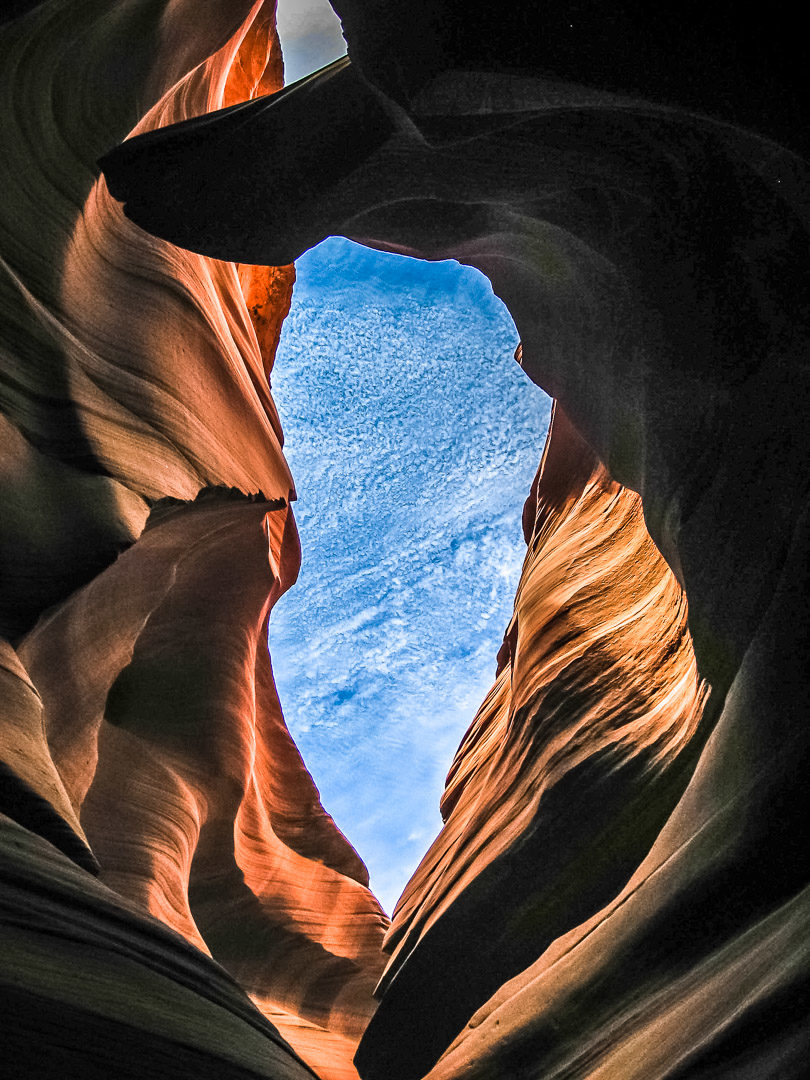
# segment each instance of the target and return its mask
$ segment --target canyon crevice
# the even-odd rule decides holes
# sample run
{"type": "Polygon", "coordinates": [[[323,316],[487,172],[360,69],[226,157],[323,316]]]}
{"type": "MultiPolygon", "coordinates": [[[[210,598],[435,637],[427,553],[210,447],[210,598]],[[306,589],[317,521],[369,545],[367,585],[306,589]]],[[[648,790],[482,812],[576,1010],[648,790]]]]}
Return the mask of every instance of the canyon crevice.
{"type": "Polygon", "coordinates": [[[808,552],[808,167],[790,31],[720,8],[673,23],[667,13],[554,3],[510,16],[483,3],[338,0],[350,55],[285,90],[272,3],[51,1],[18,5],[1,29],[0,400],[2,459],[0,702],[0,981],[11,1032],[2,1075],[407,1080],[736,1078],[802,1080],[810,1047],[807,810],[808,552]],[[550,434],[523,515],[527,553],[494,682],[448,768],[443,826],[388,921],[369,889],[364,864],[329,816],[284,723],[267,648],[268,612],[299,573],[294,493],[269,380],[294,278],[291,261],[331,234],[422,259],[452,258],[481,270],[509,309],[521,338],[517,361],[556,401],[550,434]]]}

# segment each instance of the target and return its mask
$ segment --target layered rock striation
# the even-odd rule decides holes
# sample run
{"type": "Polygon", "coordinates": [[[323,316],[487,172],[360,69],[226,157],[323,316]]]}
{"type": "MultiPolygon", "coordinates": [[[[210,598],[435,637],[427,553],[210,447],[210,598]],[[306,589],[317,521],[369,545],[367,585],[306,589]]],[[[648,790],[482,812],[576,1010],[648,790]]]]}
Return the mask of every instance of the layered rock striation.
{"type": "Polygon", "coordinates": [[[804,716],[808,690],[807,355],[808,168],[788,35],[721,6],[678,22],[633,6],[551,4],[507,16],[483,3],[339,0],[351,56],[283,91],[271,5],[53,1],[18,5],[0,32],[3,153],[0,157],[0,399],[3,445],[0,839],[2,974],[15,1076],[190,1076],[399,1080],[801,1078],[806,1074],[810,863],[804,838],[810,742],[804,716]],[[524,516],[528,553],[494,684],[452,762],[442,808],[446,824],[403,894],[389,932],[359,859],[329,818],[284,725],[265,642],[268,611],[299,569],[290,479],[268,381],[296,255],[331,232],[420,258],[455,258],[484,272],[515,318],[523,369],[557,399],[551,435],[524,516]]]}
{"type": "Polygon", "coordinates": [[[516,320],[525,371],[557,400],[568,464],[554,481],[554,433],[538,487],[538,516],[499,679],[456,759],[446,797],[447,823],[401,902],[388,943],[394,953],[380,986],[381,1003],[356,1057],[363,1078],[738,1077],[802,1077],[810,1034],[803,1018],[810,965],[805,945],[810,866],[803,840],[809,743],[803,714],[807,691],[807,368],[808,165],[791,28],[721,6],[708,13],[691,6],[678,23],[634,6],[551,4],[511,17],[478,4],[462,8],[455,0],[418,5],[340,0],[350,59],[243,111],[127,143],[104,162],[111,188],[134,221],[187,247],[223,257],[282,263],[330,232],[419,258],[456,258],[483,271],[516,320]],[[260,177],[253,165],[247,205],[232,205],[221,163],[238,148],[265,162],[278,147],[279,157],[260,177]],[[644,526],[686,595],[694,662],[683,629],[684,599],[651,550],[644,526]],[[583,443],[604,466],[581,464],[583,443]],[[338,144],[351,115],[352,137],[338,144]]]}
{"type": "Polygon", "coordinates": [[[359,1061],[362,1074],[397,1076],[425,1074],[480,1005],[538,957],[557,936],[611,900],[649,849],[683,791],[695,761],[706,691],[696,671],[683,592],[647,533],[638,495],[613,481],[557,405],[544,456],[523,515],[528,549],[494,684],[460,746],[449,773],[441,807],[445,825],[400,898],[385,945],[392,955],[379,988],[381,1003],[364,1038],[359,1061]]]}
{"type": "Polygon", "coordinates": [[[18,646],[18,654],[41,696],[49,754],[99,865],[100,882],[219,962],[323,1076],[342,1076],[367,1019],[380,958],[379,936],[385,920],[369,891],[365,867],[321,807],[316,790],[284,725],[266,646],[268,611],[297,571],[299,551],[289,506],[221,489],[205,489],[194,502],[162,501],[153,509],[142,536],[113,565],[42,620],[18,646]]]}
{"type": "Polygon", "coordinates": [[[152,238],[126,220],[98,174],[95,158],[133,130],[146,131],[279,88],[283,72],[271,4],[107,4],[54,0],[2,27],[2,203],[0,209],[0,374],[3,502],[0,673],[3,989],[14,1037],[5,1062],[13,1075],[305,1077],[352,1078],[351,1058],[371,1011],[387,919],[370,893],[365,867],[328,815],[284,724],[266,647],[270,607],[297,576],[300,552],[290,505],[294,493],[269,382],[280,326],[289,305],[293,268],[262,268],[214,261],[152,238]]]}
{"type": "Polygon", "coordinates": [[[106,4],[47,3],[3,28],[3,56],[2,259],[4,479],[8,511],[3,520],[4,629],[12,638],[26,630],[45,607],[62,599],[104,566],[141,531],[151,502],[166,495],[192,499],[202,486],[222,484],[286,499],[293,485],[281,452],[281,431],[266,381],[278,328],[289,301],[291,270],[253,271],[204,259],[150,238],[127,222],[97,175],[96,160],[113,140],[202,113],[237,97],[280,86],[281,70],[270,10],[243,3],[223,13],[212,3],[206,13],[196,13],[198,33],[188,35],[189,5],[124,5],[113,18],[106,4]]]}

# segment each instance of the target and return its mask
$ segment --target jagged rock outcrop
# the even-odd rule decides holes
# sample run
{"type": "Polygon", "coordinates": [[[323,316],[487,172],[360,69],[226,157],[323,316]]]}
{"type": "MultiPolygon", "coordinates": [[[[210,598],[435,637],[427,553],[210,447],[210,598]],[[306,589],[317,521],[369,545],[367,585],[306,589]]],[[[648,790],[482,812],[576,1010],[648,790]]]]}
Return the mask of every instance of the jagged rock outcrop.
{"type": "Polygon", "coordinates": [[[0,787],[3,843],[0,983],[14,1037],[0,1070],[6,1076],[187,1076],[304,1078],[313,1066],[324,1080],[351,1080],[353,1051],[371,1013],[386,919],[370,892],[365,867],[326,812],[283,722],[265,639],[270,606],[296,578],[300,555],[289,499],[295,496],[268,382],[280,327],[289,304],[293,270],[218,263],[154,239],[126,221],[98,175],[95,158],[134,129],[143,131],[279,88],[282,68],[271,4],[106,3],[53,0],[0,28],[2,125],[0,231],[1,562],[0,787]]]}
{"type": "MultiPolygon", "coordinates": [[[[382,1003],[356,1058],[363,1078],[509,1078],[803,1077],[810,1040],[805,1014],[810,958],[805,942],[810,864],[803,839],[810,746],[804,715],[808,689],[807,370],[808,165],[791,28],[721,4],[710,12],[691,4],[678,22],[634,5],[544,4],[513,19],[487,4],[466,5],[459,38],[450,31],[463,6],[453,0],[418,5],[340,0],[352,58],[265,102],[124,145],[104,162],[111,188],[133,220],[188,247],[224,257],[283,263],[329,232],[421,258],[456,258],[485,272],[515,318],[526,372],[556,398],[574,429],[618,482],[639,493],[648,531],[685,591],[698,672],[710,689],[709,705],[695,732],[697,696],[690,660],[659,656],[676,671],[673,708],[622,748],[577,765],[537,800],[538,823],[527,833],[520,783],[487,852],[490,823],[483,815],[440,871],[442,840],[403,900],[391,944],[398,950],[382,985],[382,1003]],[[221,163],[253,146],[256,161],[278,148],[278,159],[238,205],[221,163]],[[521,883],[515,869],[542,824],[549,844],[527,861],[539,891],[521,883]],[[353,137],[338,151],[335,117],[354,117],[353,137]],[[634,818],[623,835],[624,792],[640,791],[634,818]],[[482,975],[481,947],[497,970],[482,975]]],[[[611,738],[598,708],[626,692],[634,715],[632,679],[555,705],[553,656],[547,682],[524,676],[570,736],[555,761],[552,742],[532,738],[524,769],[578,759],[577,718],[594,709],[589,739],[611,738]]],[[[474,745],[488,757],[486,721],[508,706],[503,675],[450,779],[448,835],[476,787],[474,745]]],[[[529,647],[519,610],[530,598],[530,574],[519,597],[509,689],[521,693],[521,643],[544,665],[542,634],[564,633],[565,608],[529,647]]],[[[503,735],[504,757],[491,766],[508,784],[522,717],[516,709],[503,735]]],[[[675,591],[672,607],[656,629],[687,659],[675,591]]],[[[619,522],[633,501],[627,494],[612,501],[619,522]]],[[[595,674],[611,670],[604,656],[587,656],[595,674]]]]}

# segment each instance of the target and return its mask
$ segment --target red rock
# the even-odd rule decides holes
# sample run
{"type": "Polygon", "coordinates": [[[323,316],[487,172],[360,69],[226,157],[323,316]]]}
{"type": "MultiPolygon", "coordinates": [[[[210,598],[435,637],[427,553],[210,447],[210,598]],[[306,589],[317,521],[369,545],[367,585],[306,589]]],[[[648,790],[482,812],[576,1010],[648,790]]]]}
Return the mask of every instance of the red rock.
{"type": "Polygon", "coordinates": [[[303,1077],[309,1073],[266,1018],[271,1018],[324,1080],[356,1077],[350,1058],[374,1005],[372,990],[383,963],[380,945],[388,921],[369,892],[366,868],[325,811],[284,723],[265,642],[270,607],[296,577],[301,556],[289,502],[293,489],[268,380],[292,285],[292,268],[237,267],[178,250],[129,224],[92,171],[96,157],[132,129],[145,130],[279,87],[281,62],[271,5],[130,5],[115,11],[63,0],[3,29],[5,107],[2,283],[5,455],[0,479],[10,512],[0,529],[3,561],[15,571],[3,587],[4,622],[18,649],[3,645],[3,811],[12,815],[2,842],[21,847],[5,909],[8,958],[1,977],[25,1033],[17,1057],[25,1075],[49,1076],[49,1061],[68,1056],[82,1075],[127,1076],[170,1069],[172,1075],[303,1077]],[[18,828],[38,831],[84,867],[100,869],[100,884],[18,828]],[[43,983],[40,942],[51,938],[51,954],[43,983]]]}
{"type": "Polygon", "coordinates": [[[326,1078],[352,1077],[348,1056],[367,1020],[383,922],[356,858],[325,815],[283,725],[262,637],[269,600],[291,581],[297,567],[280,430],[266,383],[291,274],[214,262],[138,233],[94,174],[93,161],[132,130],[139,136],[103,158],[112,189],[134,221],[210,256],[283,264],[329,233],[421,258],[456,258],[485,272],[516,320],[524,370],[558,400],[553,436],[523,516],[530,548],[494,686],[458,751],[443,804],[447,824],[399,904],[388,943],[394,953],[356,1059],[365,1080],[547,1080],[552,1077],[656,1080],[727,1076],[803,1080],[808,1055],[808,698],[807,355],[808,167],[793,43],[783,21],[705,10],[683,19],[641,10],[530,4],[514,19],[477,0],[456,32],[457,0],[418,5],[342,0],[351,56],[280,96],[191,122],[188,118],[277,84],[271,21],[245,3],[106,6],[57,0],[4,28],[0,94],[9,142],[0,156],[4,412],[2,557],[16,571],[4,593],[4,632],[17,648],[4,673],[14,822],[0,820],[5,985],[18,1057],[28,1074],[52,1075],[57,1047],[86,1074],[220,1076],[304,1077],[305,1067],[204,950],[226,966],[326,1078]],[[86,854],[80,827],[100,857],[102,882],[74,864],[86,854]],[[212,484],[262,497],[190,501],[212,484]],[[168,493],[181,501],[156,513],[140,537],[151,501],[168,493]]]}
{"type": "Polygon", "coordinates": [[[387,921],[368,889],[365,867],[321,806],[316,789],[286,729],[274,687],[266,643],[268,610],[296,575],[300,554],[290,508],[210,488],[193,503],[158,504],[139,540],[106,571],[42,621],[20,646],[20,653],[42,697],[48,746],[101,868],[101,882],[223,964],[267,1016],[281,1015],[293,1041],[302,1034],[304,1055],[326,1077],[343,1075],[373,1006],[372,991],[382,965],[380,943],[387,921]]]}
{"type": "Polygon", "coordinates": [[[523,517],[529,526],[528,549],[495,683],[462,742],[450,770],[442,802],[444,828],[423,859],[397,906],[385,945],[393,954],[380,983],[381,1003],[362,1042],[357,1060],[362,1076],[418,1076],[427,1071],[474,1012],[564,933],[612,898],[648,850],[684,788],[695,760],[689,744],[698,729],[706,692],[697,673],[682,590],[647,533],[639,496],[615,483],[557,405],[543,460],[523,517]]]}

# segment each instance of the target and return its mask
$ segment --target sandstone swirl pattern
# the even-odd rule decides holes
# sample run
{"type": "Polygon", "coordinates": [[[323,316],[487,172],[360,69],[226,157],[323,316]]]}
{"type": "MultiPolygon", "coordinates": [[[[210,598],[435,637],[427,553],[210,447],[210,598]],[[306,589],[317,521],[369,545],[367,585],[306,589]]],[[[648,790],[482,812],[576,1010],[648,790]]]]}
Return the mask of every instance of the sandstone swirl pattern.
{"type": "Polygon", "coordinates": [[[386,919],[369,891],[365,867],[326,813],[283,722],[265,641],[269,608],[296,577],[301,554],[289,502],[294,493],[268,382],[280,326],[289,304],[293,271],[218,263],[154,239],[126,221],[97,175],[96,158],[133,130],[143,131],[279,88],[282,69],[271,4],[106,3],[54,0],[2,27],[2,202],[0,206],[0,394],[2,398],[2,651],[0,655],[3,840],[3,993],[14,1032],[5,1063],[15,1076],[308,1076],[307,1061],[329,1080],[355,1076],[350,1057],[371,1012],[386,919]]]}
{"type": "Polygon", "coordinates": [[[339,0],[351,56],[275,97],[236,102],[279,85],[271,12],[262,5],[51,0],[4,27],[1,251],[3,492],[2,782],[0,928],[13,1075],[268,1077],[347,1080],[358,1072],[366,1080],[803,1080],[810,1046],[810,862],[807,841],[808,564],[808,173],[787,35],[703,5],[678,22],[633,5],[524,4],[513,19],[483,1],[339,0]],[[329,819],[284,727],[264,643],[268,607],[295,578],[299,556],[279,428],[266,383],[290,272],[253,270],[235,261],[284,264],[331,232],[421,258],[456,258],[484,271],[516,320],[524,369],[557,399],[553,430],[525,516],[528,554],[496,681],[450,767],[443,828],[397,908],[373,1016],[385,920],[366,887],[362,864],[329,819]],[[95,172],[95,159],[132,131],[138,136],[104,158],[110,191],[159,241],[132,226],[95,172]]]}
{"type": "Polygon", "coordinates": [[[495,682],[461,744],[449,774],[441,806],[445,824],[399,901],[385,945],[393,954],[380,985],[382,1003],[364,1039],[362,1054],[375,1060],[370,1073],[398,1075],[404,1057],[415,1071],[426,1070],[477,1007],[545,949],[558,935],[612,897],[657,836],[692,767],[706,689],[699,678],[687,626],[684,594],[646,532],[638,495],[613,482],[557,404],[542,464],[523,512],[528,550],[495,682]],[[467,950],[462,981],[454,957],[463,938],[467,950]],[[418,1027],[419,1040],[409,1040],[409,1026],[418,1027]]]}
{"type": "Polygon", "coordinates": [[[334,0],[347,34],[350,57],[275,99],[125,145],[104,164],[112,189],[135,222],[180,244],[216,256],[282,263],[330,233],[420,258],[455,258],[484,272],[516,321],[525,371],[555,398],[573,432],[562,445],[584,442],[605,466],[553,480],[553,436],[538,487],[538,517],[498,682],[457,758],[446,797],[447,825],[401,902],[388,944],[395,950],[356,1060],[363,1080],[581,1080],[802,1079],[810,1049],[807,814],[808,732],[808,397],[810,182],[798,24],[725,5],[683,5],[674,13],[633,4],[527,4],[508,14],[484,1],[334,0]],[[252,194],[234,204],[222,164],[237,146],[271,167],[249,170],[252,194]],[[683,631],[683,599],[656,562],[640,529],[639,500],[647,530],[685,592],[695,667],[683,631]],[[627,553],[600,547],[601,529],[625,540],[627,553]],[[567,545],[576,571],[569,579],[556,565],[567,545]],[[345,115],[355,123],[339,152],[345,115]],[[582,663],[565,669],[567,651],[582,663]]]}

